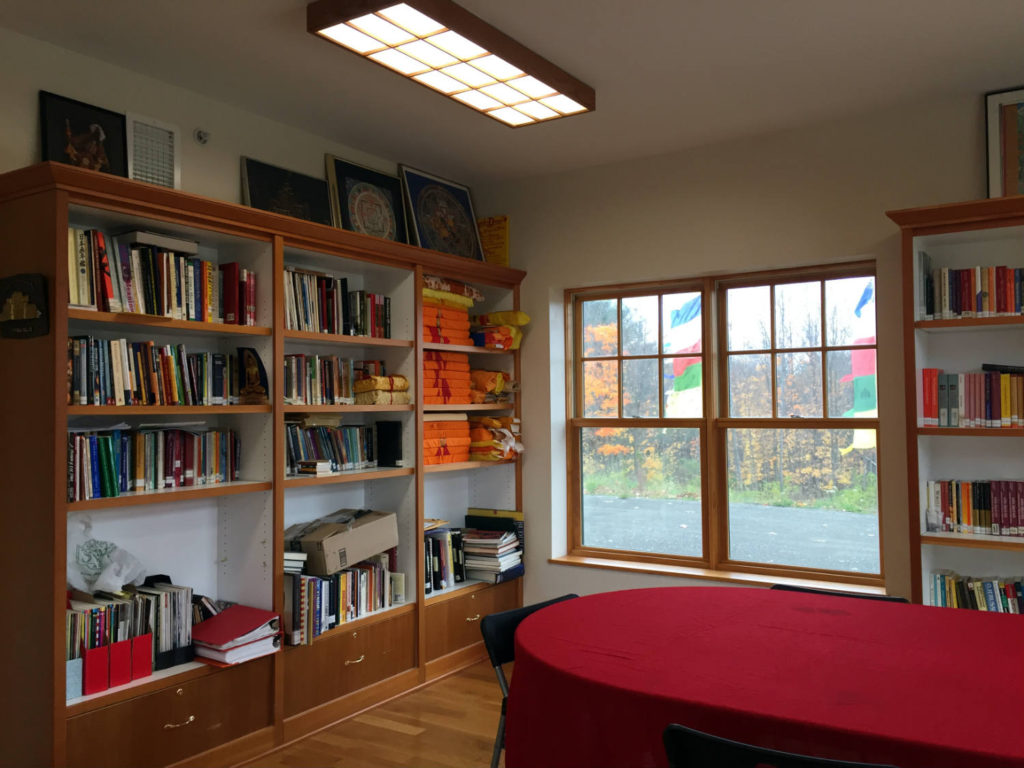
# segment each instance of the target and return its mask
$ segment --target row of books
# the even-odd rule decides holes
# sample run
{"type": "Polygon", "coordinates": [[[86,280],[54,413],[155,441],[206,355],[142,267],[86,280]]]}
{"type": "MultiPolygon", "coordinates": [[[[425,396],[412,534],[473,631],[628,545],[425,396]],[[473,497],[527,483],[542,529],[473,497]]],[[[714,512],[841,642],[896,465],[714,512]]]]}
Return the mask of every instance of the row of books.
{"type": "Polygon", "coordinates": [[[380,421],[370,425],[341,425],[336,418],[319,419],[315,416],[308,416],[300,422],[286,422],[286,457],[288,474],[301,474],[324,475],[342,471],[366,469],[381,466],[402,466],[401,421],[380,421]]]}
{"type": "Polygon", "coordinates": [[[230,430],[212,430],[200,431],[167,428],[160,429],[68,431],[67,482],[68,502],[115,497],[123,493],[147,491],[237,481],[240,458],[240,442],[237,434],[230,430]]]}
{"type": "Polygon", "coordinates": [[[360,289],[349,291],[347,278],[293,268],[284,270],[285,290],[285,323],[287,329],[307,332],[391,338],[390,297],[360,289]]]}
{"type": "Polygon", "coordinates": [[[68,338],[68,403],[79,405],[225,405],[238,403],[238,359],[236,355],[205,352],[188,353],[184,344],[159,346],[152,341],[129,342],[125,339],[106,339],[86,336],[68,338]]]}
{"type": "Polygon", "coordinates": [[[470,580],[480,580],[495,584],[523,575],[524,527],[522,512],[515,510],[468,508],[464,528],[438,527],[424,533],[424,590],[427,594],[470,580]]]}
{"type": "Polygon", "coordinates": [[[330,405],[351,404],[355,403],[352,386],[355,375],[355,360],[334,355],[319,355],[289,354],[284,357],[284,403],[296,405],[330,405]]]}
{"type": "Polygon", "coordinates": [[[256,277],[254,272],[233,262],[220,265],[197,258],[198,246],[195,242],[153,233],[136,231],[110,236],[100,230],[69,227],[68,237],[69,301],[71,305],[105,311],[157,315],[174,319],[245,325],[254,325],[256,317],[256,277]]]}
{"type": "Polygon", "coordinates": [[[953,607],[1000,613],[1020,614],[1024,605],[1024,577],[1014,577],[1008,578],[963,576],[949,570],[938,570],[931,573],[930,591],[931,605],[945,607],[953,607]]]}
{"type": "Polygon", "coordinates": [[[982,372],[946,373],[937,368],[923,368],[921,372],[922,402],[921,422],[924,426],[974,428],[1024,428],[1024,368],[984,364],[982,372]]]}
{"type": "Polygon", "coordinates": [[[1024,481],[996,481],[936,480],[926,483],[926,531],[931,532],[953,532],[965,534],[983,534],[1005,536],[1024,536],[1024,481]]]}
{"type": "Polygon", "coordinates": [[[1022,279],[1024,268],[1005,266],[978,266],[963,268],[931,268],[930,259],[926,252],[919,252],[919,263],[921,286],[921,305],[918,309],[919,319],[940,319],[977,318],[1018,315],[1022,314],[1022,279]]]}
{"type": "Polygon", "coordinates": [[[286,643],[290,645],[309,645],[318,636],[343,623],[391,606],[394,602],[394,592],[392,588],[392,554],[383,553],[326,577],[289,573],[285,574],[285,603],[283,616],[286,643]]]}

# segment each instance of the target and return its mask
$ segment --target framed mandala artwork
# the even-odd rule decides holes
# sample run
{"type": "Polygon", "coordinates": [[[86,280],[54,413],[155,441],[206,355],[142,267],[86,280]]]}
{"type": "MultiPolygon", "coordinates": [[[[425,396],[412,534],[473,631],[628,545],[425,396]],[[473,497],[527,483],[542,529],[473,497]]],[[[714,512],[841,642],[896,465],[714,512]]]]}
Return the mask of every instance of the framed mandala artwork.
{"type": "Polygon", "coordinates": [[[349,162],[327,153],[325,159],[333,222],[336,227],[403,243],[407,242],[407,233],[401,194],[401,186],[398,178],[349,162]]]}
{"type": "Polygon", "coordinates": [[[469,189],[463,185],[402,165],[400,171],[411,221],[411,227],[417,245],[449,254],[483,261],[483,255],[469,189]]]}

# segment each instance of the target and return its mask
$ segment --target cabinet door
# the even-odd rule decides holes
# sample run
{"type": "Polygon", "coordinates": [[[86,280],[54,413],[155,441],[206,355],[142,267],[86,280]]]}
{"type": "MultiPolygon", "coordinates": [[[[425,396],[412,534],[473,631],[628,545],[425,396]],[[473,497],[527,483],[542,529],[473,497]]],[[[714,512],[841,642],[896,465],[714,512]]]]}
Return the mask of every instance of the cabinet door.
{"type": "Polygon", "coordinates": [[[285,716],[289,717],[349,693],[413,667],[415,662],[414,612],[407,611],[402,614],[353,629],[342,627],[319,639],[313,645],[285,649],[285,716]]]}
{"type": "Polygon", "coordinates": [[[465,647],[482,641],[479,625],[480,619],[488,614],[516,607],[516,582],[512,581],[429,604],[426,610],[427,660],[431,661],[465,647]]]}
{"type": "Polygon", "coordinates": [[[137,768],[166,765],[225,743],[272,724],[272,659],[263,657],[197,680],[71,718],[67,722],[68,757],[67,763],[70,768],[104,765],[110,768],[137,768]]]}

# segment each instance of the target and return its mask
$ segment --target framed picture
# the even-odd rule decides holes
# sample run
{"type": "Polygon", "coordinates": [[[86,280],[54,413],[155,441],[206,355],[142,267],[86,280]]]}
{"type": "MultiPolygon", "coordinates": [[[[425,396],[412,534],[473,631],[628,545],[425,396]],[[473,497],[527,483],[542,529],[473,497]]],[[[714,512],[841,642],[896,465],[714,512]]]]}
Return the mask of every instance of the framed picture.
{"type": "Polygon", "coordinates": [[[989,197],[1024,194],[1024,86],[1017,89],[986,93],[986,118],[989,197]]]}
{"type": "Polygon", "coordinates": [[[329,195],[326,181],[248,158],[243,157],[241,170],[243,203],[252,207],[330,226],[331,222],[329,195]]]}
{"type": "Polygon", "coordinates": [[[349,162],[327,153],[325,160],[333,221],[336,227],[403,243],[407,242],[406,224],[401,192],[401,184],[398,178],[349,162]]]}
{"type": "Polygon", "coordinates": [[[411,221],[411,228],[415,236],[415,244],[441,252],[482,261],[483,255],[469,189],[462,185],[400,164],[401,176],[411,221]]]}
{"type": "Polygon", "coordinates": [[[128,175],[125,115],[121,114],[48,92],[40,91],[40,119],[42,138],[42,160],[54,161],[124,177],[128,175]]]}

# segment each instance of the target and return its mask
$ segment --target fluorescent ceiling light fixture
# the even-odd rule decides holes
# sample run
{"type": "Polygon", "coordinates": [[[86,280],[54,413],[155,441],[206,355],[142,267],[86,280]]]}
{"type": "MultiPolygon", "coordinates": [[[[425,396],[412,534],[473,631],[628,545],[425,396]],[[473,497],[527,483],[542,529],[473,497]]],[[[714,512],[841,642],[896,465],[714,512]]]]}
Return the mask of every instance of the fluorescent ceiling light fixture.
{"type": "Polygon", "coordinates": [[[317,0],[307,6],[307,30],[510,126],[533,124],[593,110],[596,104],[594,90],[450,0],[317,0]]]}

